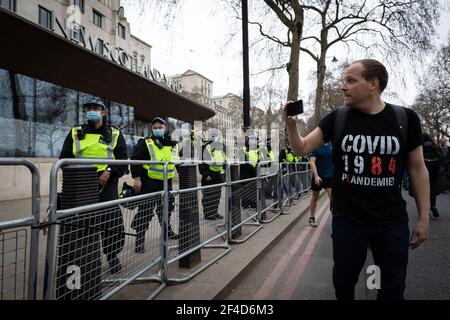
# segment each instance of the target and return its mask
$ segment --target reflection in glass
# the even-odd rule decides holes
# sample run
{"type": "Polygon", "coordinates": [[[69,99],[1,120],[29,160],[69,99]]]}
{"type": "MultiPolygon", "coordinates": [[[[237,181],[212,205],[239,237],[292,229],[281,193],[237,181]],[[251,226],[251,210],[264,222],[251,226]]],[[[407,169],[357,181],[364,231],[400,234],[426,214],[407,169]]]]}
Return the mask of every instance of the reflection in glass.
{"type": "MultiPolygon", "coordinates": [[[[85,123],[85,114],[82,105],[92,98],[102,99],[109,108],[107,112],[110,124],[122,130],[125,136],[130,154],[139,137],[134,137],[135,131],[135,123],[134,108],[53,84],[18,74],[8,70],[0,69],[0,137],[0,157],[29,157],[54,158],[59,156],[63,143],[71,128],[85,123]]],[[[149,126],[141,122],[143,128],[149,126]]]]}

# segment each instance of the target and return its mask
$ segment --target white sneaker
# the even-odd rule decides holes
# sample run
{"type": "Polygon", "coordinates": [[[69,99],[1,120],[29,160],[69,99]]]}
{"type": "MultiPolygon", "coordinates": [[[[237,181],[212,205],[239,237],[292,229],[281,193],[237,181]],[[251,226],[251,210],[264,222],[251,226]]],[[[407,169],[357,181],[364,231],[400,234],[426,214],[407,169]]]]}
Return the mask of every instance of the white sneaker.
{"type": "Polygon", "coordinates": [[[312,227],[316,227],[318,226],[316,222],[315,223],[315,219],[314,217],[310,217],[309,220],[309,225],[312,227]]]}

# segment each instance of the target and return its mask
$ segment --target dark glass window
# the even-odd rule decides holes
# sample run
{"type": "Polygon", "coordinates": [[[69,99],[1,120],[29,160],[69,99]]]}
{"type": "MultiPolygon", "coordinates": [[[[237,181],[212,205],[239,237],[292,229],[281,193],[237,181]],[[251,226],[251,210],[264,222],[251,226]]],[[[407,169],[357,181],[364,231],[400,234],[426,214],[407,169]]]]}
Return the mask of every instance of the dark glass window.
{"type": "MultiPolygon", "coordinates": [[[[135,121],[133,108],[125,105],[113,102],[70,89],[5,70],[0,68],[0,137],[0,157],[29,157],[58,158],[64,141],[72,127],[86,123],[86,115],[82,105],[91,98],[102,99],[108,107],[107,118],[112,125],[122,130],[131,153],[135,141],[134,132],[135,121]]],[[[142,125],[148,127],[148,123],[142,125]]]]}
{"type": "Polygon", "coordinates": [[[74,0],[74,5],[79,7],[81,12],[84,13],[84,0],[74,0]]]}
{"type": "Polygon", "coordinates": [[[118,26],[118,36],[123,39],[126,39],[126,30],[125,26],[124,26],[120,24],[118,26]]]}
{"type": "Polygon", "coordinates": [[[96,44],[95,51],[97,53],[101,55],[103,55],[104,42],[100,39],[98,39],[96,44]]]}
{"type": "Polygon", "coordinates": [[[93,23],[97,26],[101,28],[102,28],[102,22],[103,22],[102,20],[103,16],[98,12],[94,10],[93,11],[93,23]]]}
{"type": "Polygon", "coordinates": [[[15,1],[16,0],[0,0],[0,6],[1,6],[9,10],[14,11],[16,10],[15,1]]]}
{"type": "Polygon", "coordinates": [[[39,24],[49,29],[52,29],[52,12],[41,6],[39,6],[39,24]]]}

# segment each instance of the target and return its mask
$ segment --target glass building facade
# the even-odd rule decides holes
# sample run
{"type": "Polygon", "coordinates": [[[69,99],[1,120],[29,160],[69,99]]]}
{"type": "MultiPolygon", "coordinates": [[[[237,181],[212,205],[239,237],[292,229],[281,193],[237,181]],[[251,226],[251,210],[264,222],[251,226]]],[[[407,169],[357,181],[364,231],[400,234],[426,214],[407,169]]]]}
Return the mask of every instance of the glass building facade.
{"type": "MultiPolygon", "coordinates": [[[[82,104],[95,96],[22,75],[0,68],[0,137],[0,157],[24,157],[55,158],[59,157],[62,145],[70,129],[85,122],[85,115],[82,104]]],[[[124,135],[127,143],[130,155],[133,147],[139,136],[148,132],[146,123],[135,122],[134,115],[134,108],[98,97],[94,97],[104,101],[107,108],[107,116],[110,124],[120,129],[124,135]]]]}
{"type": "MultiPolygon", "coordinates": [[[[65,139],[71,128],[85,123],[85,115],[82,105],[91,98],[101,99],[106,104],[108,122],[113,126],[120,129],[126,140],[128,148],[128,156],[132,155],[134,146],[141,137],[148,137],[151,133],[151,124],[135,119],[134,107],[111,101],[98,97],[2,69],[0,69],[0,137],[0,157],[58,158],[65,139]]],[[[180,120],[169,118],[169,130],[173,131],[177,128],[185,128],[190,129],[190,125],[180,120]]]]}

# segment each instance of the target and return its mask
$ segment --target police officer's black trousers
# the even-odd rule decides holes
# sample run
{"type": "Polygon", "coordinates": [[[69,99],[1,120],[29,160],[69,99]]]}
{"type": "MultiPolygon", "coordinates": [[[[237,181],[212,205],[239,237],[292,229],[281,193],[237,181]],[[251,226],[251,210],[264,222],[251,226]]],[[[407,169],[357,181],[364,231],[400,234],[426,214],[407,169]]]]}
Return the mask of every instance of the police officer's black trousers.
{"type": "MultiPolygon", "coordinates": [[[[153,217],[156,206],[156,212],[158,216],[160,225],[162,223],[163,199],[161,195],[159,195],[145,200],[141,200],[138,208],[138,212],[133,219],[131,227],[139,234],[145,233],[149,229],[149,225],[153,217]]],[[[164,184],[162,180],[151,179],[146,177],[145,178],[141,178],[142,182],[142,187],[139,195],[158,192],[164,190],[164,184]]],[[[169,222],[170,220],[171,214],[174,209],[174,202],[175,200],[173,195],[169,195],[169,222]]],[[[168,179],[168,186],[170,192],[172,189],[172,180],[168,179]]]]}
{"type": "MultiPolygon", "coordinates": [[[[202,199],[203,213],[205,218],[214,216],[218,214],[218,210],[220,203],[222,187],[218,187],[216,188],[212,188],[202,191],[202,199]]],[[[223,183],[223,178],[221,174],[211,171],[209,177],[211,177],[211,181],[207,181],[206,178],[208,176],[203,176],[201,182],[201,186],[208,186],[216,184],[220,184],[223,183]]]]}
{"type": "MultiPolygon", "coordinates": [[[[106,209],[98,215],[98,228],[102,230],[101,233],[102,245],[104,254],[108,256],[108,260],[115,258],[123,249],[125,241],[125,233],[122,212],[119,206],[113,206],[106,209]]],[[[119,199],[118,192],[118,179],[110,178],[105,186],[99,194],[99,202],[105,202],[119,199]]]]}
{"type": "MultiPolygon", "coordinates": [[[[249,182],[245,182],[239,185],[239,190],[240,188],[239,194],[241,195],[242,203],[243,208],[256,208],[257,188],[257,181],[251,181],[249,182]]],[[[256,170],[250,167],[247,163],[246,165],[240,165],[240,180],[255,178],[257,175],[256,170]]]]}

